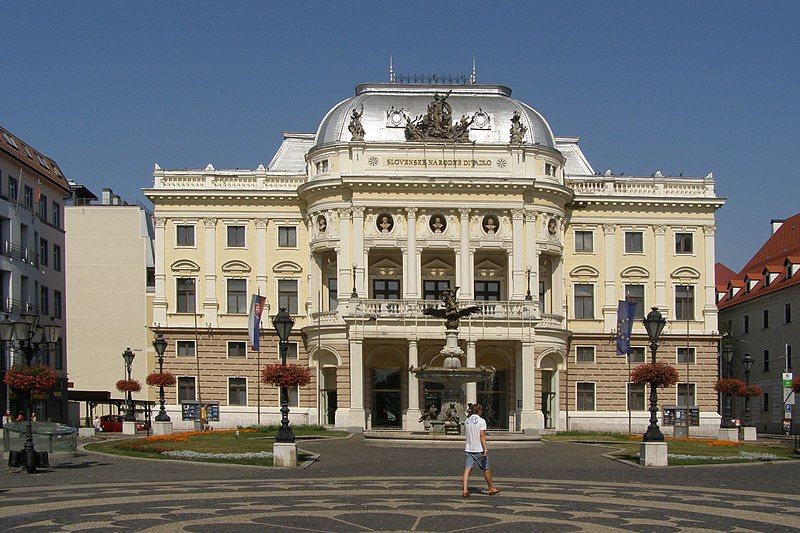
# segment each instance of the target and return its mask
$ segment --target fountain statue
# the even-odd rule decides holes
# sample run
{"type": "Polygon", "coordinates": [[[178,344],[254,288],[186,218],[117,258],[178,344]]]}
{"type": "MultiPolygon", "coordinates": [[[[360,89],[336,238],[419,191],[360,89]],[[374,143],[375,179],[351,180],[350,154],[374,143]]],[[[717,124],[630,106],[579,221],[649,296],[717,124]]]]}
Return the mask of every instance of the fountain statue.
{"type": "Polygon", "coordinates": [[[445,319],[446,345],[431,362],[432,363],[442,356],[442,366],[422,365],[424,366],[409,369],[420,381],[438,383],[444,386],[441,396],[442,405],[438,410],[445,418],[439,422],[432,408],[424,418],[430,423],[431,431],[442,430],[446,433],[460,434],[462,424],[466,417],[464,408],[466,404],[463,384],[473,382],[491,381],[496,373],[493,367],[463,367],[461,358],[466,356],[458,344],[459,319],[481,310],[477,305],[459,309],[456,294],[458,287],[454,289],[445,289],[439,294],[444,308],[428,308],[423,311],[424,315],[445,319]]]}

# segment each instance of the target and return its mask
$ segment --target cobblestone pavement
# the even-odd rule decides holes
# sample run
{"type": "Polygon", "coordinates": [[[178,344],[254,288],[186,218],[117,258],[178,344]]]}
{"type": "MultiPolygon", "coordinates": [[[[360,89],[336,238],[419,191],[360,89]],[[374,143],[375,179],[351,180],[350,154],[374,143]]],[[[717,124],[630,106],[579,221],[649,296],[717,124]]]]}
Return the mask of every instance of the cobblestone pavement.
{"type": "Polygon", "coordinates": [[[528,531],[532,530],[585,531],[623,530],[645,531],[712,530],[747,531],[800,530],[800,496],[796,495],[797,463],[658,469],[635,468],[604,457],[605,448],[562,443],[546,443],[531,449],[490,451],[498,485],[504,489],[500,495],[487,496],[482,478],[475,472],[471,486],[475,494],[466,499],[460,497],[459,476],[464,460],[457,450],[440,450],[367,447],[360,438],[301,444],[302,448],[321,453],[320,460],[308,469],[288,470],[206,465],[169,461],[150,461],[90,454],[54,461],[50,469],[34,476],[3,466],[0,475],[0,521],[5,531],[123,531],[127,530],[208,532],[284,530],[337,531],[528,531]]]}

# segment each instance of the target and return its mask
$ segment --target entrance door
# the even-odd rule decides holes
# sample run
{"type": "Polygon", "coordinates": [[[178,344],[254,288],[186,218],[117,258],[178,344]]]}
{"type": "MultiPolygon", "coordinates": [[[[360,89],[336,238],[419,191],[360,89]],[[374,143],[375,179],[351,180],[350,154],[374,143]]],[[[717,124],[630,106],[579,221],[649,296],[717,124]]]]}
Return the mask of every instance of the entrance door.
{"type": "Polygon", "coordinates": [[[372,427],[398,428],[402,426],[401,383],[400,369],[394,368],[372,368],[373,393],[372,398],[372,427]]]}
{"type": "Polygon", "coordinates": [[[326,425],[333,426],[335,425],[335,415],[337,407],[337,392],[334,388],[333,390],[324,390],[320,391],[320,394],[322,406],[322,423],[326,425]]]}
{"type": "Polygon", "coordinates": [[[477,402],[483,406],[483,418],[486,420],[488,428],[500,429],[508,429],[508,417],[507,380],[507,370],[497,370],[494,379],[490,382],[479,382],[477,385],[477,402]]]}
{"type": "Polygon", "coordinates": [[[550,370],[541,370],[541,385],[542,389],[541,396],[541,410],[543,414],[545,429],[555,429],[555,403],[556,395],[554,390],[553,392],[554,371],[550,370]]]}

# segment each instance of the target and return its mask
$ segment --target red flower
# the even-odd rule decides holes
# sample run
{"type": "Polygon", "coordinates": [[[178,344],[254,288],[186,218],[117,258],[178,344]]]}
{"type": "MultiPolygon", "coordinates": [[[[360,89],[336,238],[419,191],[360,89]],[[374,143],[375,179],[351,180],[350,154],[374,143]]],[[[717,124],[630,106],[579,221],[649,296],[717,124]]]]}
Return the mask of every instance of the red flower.
{"type": "Polygon", "coordinates": [[[634,369],[631,374],[631,381],[636,384],[650,384],[659,388],[669,387],[678,382],[679,378],[677,370],[670,365],[662,362],[642,364],[634,369]]]}
{"type": "Polygon", "coordinates": [[[54,388],[57,382],[57,377],[55,372],[48,366],[39,364],[31,366],[15,366],[7,371],[5,377],[5,382],[10,388],[18,390],[32,390],[38,392],[45,392],[54,388]]]}
{"type": "Polygon", "coordinates": [[[116,387],[118,391],[123,392],[128,392],[128,391],[133,393],[141,391],[141,385],[138,381],[133,379],[129,380],[124,379],[116,381],[116,387]]]}
{"type": "Polygon", "coordinates": [[[800,376],[794,378],[791,385],[793,392],[800,394],[800,376]]]}
{"type": "Polygon", "coordinates": [[[263,368],[261,376],[261,381],[266,384],[281,387],[286,387],[305,386],[311,381],[311,372],[309,368],[296,364],[268,364],[263,368]]]}
{"type": "Polygon", "coordinates": [[[174,386],[176,382],[176,378],[172,373],[168,372],[158,373],[160,372],[151,372],[146,378],[146,382],[148,386],[155,387],[167,387],[174,386]]]}
{"type": "Polygon", "coordinates": [[[739,379],[733,378],[720,378],[714,386],[716,392],[741,396],[745,387],[745,383],[739,379]]]}
{"type": "Polygon", "coordinates": [[[762,395],[763,393],[762,389],[757,385],[749,385],[744,388],[739,396],[750,397],[757,397],[762,395]]]}

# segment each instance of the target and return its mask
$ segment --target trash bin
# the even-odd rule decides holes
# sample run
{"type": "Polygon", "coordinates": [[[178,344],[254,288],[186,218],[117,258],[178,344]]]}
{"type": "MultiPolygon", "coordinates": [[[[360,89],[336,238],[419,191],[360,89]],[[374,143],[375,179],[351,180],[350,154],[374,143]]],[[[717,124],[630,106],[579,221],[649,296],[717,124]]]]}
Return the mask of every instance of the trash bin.
{"type": "Polygon", "coordinates": [[[678,426],[677,424],[673,429],[673,437],[678,438],[688,438],[688,430],[687,426],[683,425],[678,426]]]}

